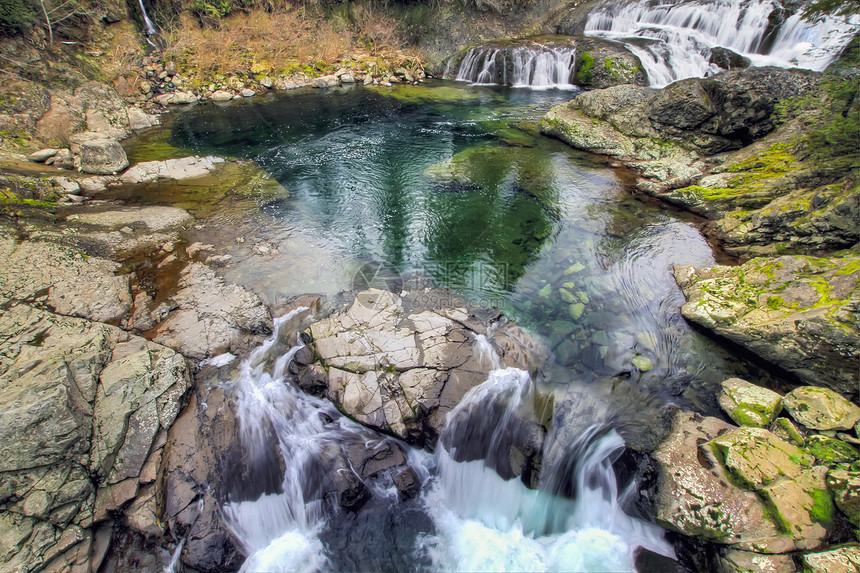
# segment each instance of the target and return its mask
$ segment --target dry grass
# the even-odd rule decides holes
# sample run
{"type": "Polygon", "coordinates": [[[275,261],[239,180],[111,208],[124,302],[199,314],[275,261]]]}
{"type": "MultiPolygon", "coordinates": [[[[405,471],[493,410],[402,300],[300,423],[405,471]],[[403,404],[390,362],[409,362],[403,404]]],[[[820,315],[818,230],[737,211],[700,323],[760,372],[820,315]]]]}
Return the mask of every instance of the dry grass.
{"type": "Polygon", "coordinates": [[[396,49],[402,47],[405,42],[398,29],[399,25],[398,21],[380,9],[358,4],[353,10],[353,14],[357,35],[373,49],[396,49]]]}
{"type": "Polygon", "coordinates": [[[38,123],[37,126],[38,135],[41,140],[48,145],[59,148],[69,147],[71,136],[79,126],[75,124],[74,120],[67,111],[48,112],[38,123]]]}
{"type": "Polygon", "coordinates": [[[218,28],[201,26],[194,18],[185,13],[166,35],[169,47],[165,50],[164,59],[174,59],[187,76],[202,78],[210,78],[217,74],[242,73],[255,76],[274,74],[288,74],[304,66],[325,67],[346,56],[351,50],[351,35],[347,30],[335,28],[336,24],[320,18],[306,17],[301,10],[285,7],[280,12],[270,13],[256,10],[246,14],[234,14],[222,20],[218,28]]]}

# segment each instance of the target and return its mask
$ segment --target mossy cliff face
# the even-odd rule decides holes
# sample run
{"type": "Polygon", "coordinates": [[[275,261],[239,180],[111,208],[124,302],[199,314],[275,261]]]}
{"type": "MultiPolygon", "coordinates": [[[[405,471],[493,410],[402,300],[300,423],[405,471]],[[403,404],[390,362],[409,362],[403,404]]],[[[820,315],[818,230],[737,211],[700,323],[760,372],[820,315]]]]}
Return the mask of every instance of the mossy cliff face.
{"type": "Polygon", "coordinates": [[[847,253],[837,257],[821,258],[805,256],[784,256],[773,259],[757,258],[737,267],[718,266],[710,269],[696,269],[690,266],[675,266],[675,275],[688,301],[681,309],[682,314],[689,320],[751,350],[766,360],[798,376],[807,383],[828,387],[845,394],[856,395],[858,389],[857,366],[860,355],[860,337],[857,329],[860,298],[860,260],[856,254],[847,253]]]}

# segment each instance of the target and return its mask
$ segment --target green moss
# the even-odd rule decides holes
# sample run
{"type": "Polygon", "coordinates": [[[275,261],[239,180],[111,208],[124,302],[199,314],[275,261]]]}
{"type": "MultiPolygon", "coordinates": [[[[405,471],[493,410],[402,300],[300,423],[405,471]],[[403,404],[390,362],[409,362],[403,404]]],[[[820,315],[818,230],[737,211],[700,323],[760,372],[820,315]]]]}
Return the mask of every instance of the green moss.
{"type": "Polygon", "coordinates": [[[836,275],[842,276],[854,273],[860,270],[860,258],[849,261],[836,272],[836,275]]]}
{"type": "Polygon", "coordinates": [[[593,69],[596,61],[592,55],[586,52],[581,55],[574,78],[576,83],[580,85],[589,85],[593,80],[593,69]]]}
{"type": "MultiPolygon", "coordinates": [[[[9,211],[8,207],[26,207],[40,209],[53,213],[57,210],[55,202],[48,200],[41,200],[25,198],[16,193],[9,188],[0,190],[0,205],[8,208],[2,210],[9,211]]],[[[52,199],[49,195],[48,199],[52,199]]]]}
{"type": "Polygon", "coordinates": [[[809,436],[806,442],[804,449],[818,460],[825,463],[848,462],[855,460],[859,457],[856,449],[849,444],[838,439],[820,435],[809,436]]]}
{"type": "Polygon", "coordinates": [[[783,305],[784,301],[783,297],[777,296],[770,296],[767,301],[767,305],[770,309],[775,310],[779,309],[783,305]]]}
{"type": "Polygon", "coordinates": [[[813,505],[809,509],[809,516],[815,521],[827,525],[831,524],[833,521],[834,503],[830,495],[826,490],[813,490],[808,492],[813,501],[813,505]]]}

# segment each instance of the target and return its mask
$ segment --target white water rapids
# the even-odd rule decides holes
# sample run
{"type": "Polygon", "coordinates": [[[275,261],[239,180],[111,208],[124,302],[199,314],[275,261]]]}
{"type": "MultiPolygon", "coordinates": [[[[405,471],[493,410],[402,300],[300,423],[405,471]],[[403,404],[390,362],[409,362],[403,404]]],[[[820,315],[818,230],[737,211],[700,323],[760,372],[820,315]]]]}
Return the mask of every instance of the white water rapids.
{"type": "MultiPolygon", "coordinates": [[[[415,561],[434,571],[634,571],[634,552],[640,547],[671,557],[675,557],[660,528],[624,513],[612,463],[625,446],[615,431],[591,430],[574,444],[563,446],[571,453],[561,468],[544,468],[540,490],[528,490],[519,479],[504,480],[481,459],[455,462],[457,447],[466,447],[474,431],[491,433],[486,456],[508,455],[503,437],[522,409],[534,406],[534,385],[526,372],[512,368],[492,370],[486,382],[470,390],[449,416],[435,455],[402,445],[423,490],[417,503],[432,522],[432,529],[416,537],[413,552],[415,561]],[[553,492],[577,491],[573,500],[553,492]]],[[[368,444],[388,439],[341,416],[330,402],[304,394],[287,380],[289,363],[302,344],[285,351],[285,332],[296,332],[295,323],[307,309],[301,307],[276,321],[275,334],[244,361],[234,384],[242,441],[251,464],[263,459],[275,439],[285,467],[280,493],[264,494],[257,499],[227,503],[223,508],[225,521],[248,555],[242,571],[324,571],[334,568],[320,533],[329,521],[341,518],[343,512],[325,501],[324,492],[311,486],[325,482],[318,473],[320,456],[352,439],[368,444]]],[[[382,499],[392,511],[400,501],[386,482],[367,484],[375,498],[382,499]]],[[[498,365],[498,357],[486,336],[479,338],[476,348],[483,362],[498,365]]]]}
{"type": "Polygon", "coordinates": [[[798,67],[821,71],[830,63],[860,29],[860,16],[855,15],[847,19],[828,17],[817,23],[807,21],[798,13],[787,15],[779,2],[772,0],[667,1],[658,3],[648,0],[621,4],[607,3],[590,14],[585,28],[586,35],[602,37],[622,42],[639,57],[648,74],[651,87],[661,87],[680,79],[706,76],[721,70],[710,62],[711,48],[724,47],[747,57],[757,66],[798,67]]]}

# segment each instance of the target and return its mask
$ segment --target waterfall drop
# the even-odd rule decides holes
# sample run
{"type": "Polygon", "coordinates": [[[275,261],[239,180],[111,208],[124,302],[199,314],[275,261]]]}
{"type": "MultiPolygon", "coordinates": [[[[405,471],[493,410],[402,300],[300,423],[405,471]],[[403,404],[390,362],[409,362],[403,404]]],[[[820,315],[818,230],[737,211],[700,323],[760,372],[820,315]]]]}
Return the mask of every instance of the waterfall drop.
{"type": "Polygon", "coordinates": [[[770,65],[787,68],[798,67],[821,71],[834,59],[860,28],[860,17],[854,15],[847,21],[827,16],[818,23],[808,22],[798,13],[788,15],[785,8],[776,0],[666,1],[659,4],[646,0],[618,5],[609,3],[590,13],[585,28],[585,34],[623,42],[641,61],[648,74],[652,87],[661,87],[683,78],[708,76],[721,70],[711,60],[711,49],[717,47],[727,48],[750,59],[753,65],[770,65]]]}
{"type": "Polygon", "coordinates": [[[470,49],[462,60],[455,79],[480,85],[494,84],[537,89],[571,89],[575,87],[571,82],[575,64],[575,48],[571,46],[552,46],[534,42],[528,45],[503,47],[481,46],[470,49]]]}
{"type": "Polygon", "coordinates": [[[674,551],[664,539],[660,527],[624,514],[612,464],[624,448],[624,442],[614,430],[594,426],[565,448],[568,454],[557,467],[545,469],[539,490],[528,489],[519,479],[504,479],[491,465],[510,456],[510,435],[520,431],[518,416],[534,400],[534,385],[527,373],[515,368],[492,371],[486,382],[471,390],[449,415],[436,453],[437,473],[425,495],[425,502],[437,531],[421,540],[420,546],[429,556],[435,568],[444,571],[634,571],[634,555],[640,547],[674,559],[674,551]],[[475,441],[484,444],[484,452],[474,452],[475,441]],[[466,461],[455,461],[463,456],[462,448],[467,449],[466,461]],[[560,494],[575,491],[574,499],[560,494]],[[490,434],[490,439],[476,438],[482,434],[490,434]]]}
{"type": "Polygon", "coordinates": [[[145,28],[145,32],[146,36],[157,34],[157,30],[153,22],[149,17],[144,4],[142,0],[138,0],[145,28]]]}

